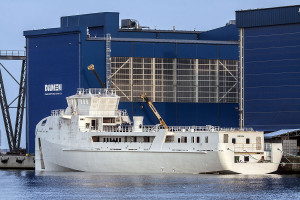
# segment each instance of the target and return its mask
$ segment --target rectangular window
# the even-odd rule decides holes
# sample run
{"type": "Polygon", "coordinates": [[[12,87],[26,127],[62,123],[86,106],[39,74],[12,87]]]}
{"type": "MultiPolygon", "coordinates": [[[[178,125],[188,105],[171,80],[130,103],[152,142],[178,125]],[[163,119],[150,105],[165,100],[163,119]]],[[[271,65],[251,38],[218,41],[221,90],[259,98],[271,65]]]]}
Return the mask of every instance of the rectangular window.
{"type": "Polygon", "coordinates": [[[178,138],[178,143],[180,143],[180,138],[178,138]]]}
{"type": "Polygon", "coordinates": [[[187,143],[187,137],[183,136],[181,138],[181,142],[183,143],[187,143]]]}
{"type": "Polygon", "coordinates": [[[208,143],[209,142],[208,137],[207,135],[205,138],[205,143],[208,143]]]}
{"type": "Polygon", "coordinates": [[[150,141],[150,137],[148,136],[144,136],[143,138],[145,143],[151,142],[150,141]]]}
{"type": "Polygon", "coordinates": [[[195,137],[191,137],[191,143],[195,143],[194,138],[195,137]]]}
{"type": "Polygon", "coordinates": [[[228,134],[224,134],[224,143],[228,143],[228,134]]]}
{"type": "Polygon", "coordinates": [[[103,118],[103,123],[115,123],[115,118],[103,118]]]}
{"type": "Polygon", "coordinates": [[[262,145],[261,144],[261,137],[256,137],[256,150],[261,150],[262,146],[261,148],[262,145]]]}
{"type": "Polygon", "coordinates": [[[97,130],[98,128],[97,124],[97,120],[91,120],[91,129],[93,130],[97,130]]]}
{"type": "Polygon", "coordinates": [[[137,142],[137,137],[136,136],[132,136],[128,139],[131,140],[128,142],[137,142]]]}
{"type": "Polygon", "coordinates": [[[174,142],[174,136],[166,136],[165,142],[167,143],[171,143],[174,142]]]}
{"type": "Polygon", "coordinates": [[[236,144],[236,139],[234,138],[232,138],[232,143],[235,144],[236,144]]]}
{"type": "Polygon", "coordinates": [[[244,162],[249,162],[249,156],[244,156],[244,162]]]}
{"type": "Polygon", "coordinates": [[[248,138],[246,138],[246,144],[250,144],[250,139],[248,138]]]}
{"type": "Polygon", "coordinates": [[[200,143],[200,137],[197,137],[197,143],[200,143]]]}
{"type": "Polygon", "coordinates": [[[234,156],[234,161],[235,163],[239,163],[240,162],[239,157],[240,156],[234,156]]]}
{"type": "Polygon", "coordinates": [[[95,142],[100,142],[100,137],[98,136],[92,136],[92,141],[95,142]]]}

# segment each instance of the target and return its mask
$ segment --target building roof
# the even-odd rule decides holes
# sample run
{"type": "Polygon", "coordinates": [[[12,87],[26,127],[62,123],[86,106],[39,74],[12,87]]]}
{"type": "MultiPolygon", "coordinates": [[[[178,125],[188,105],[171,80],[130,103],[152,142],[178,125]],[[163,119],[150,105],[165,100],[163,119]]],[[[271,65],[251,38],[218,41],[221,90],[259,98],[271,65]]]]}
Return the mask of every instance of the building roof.
{"type": "Polygon", "coordinates": [[[76,33],[80,32],[83,40],[87,35],[88,30],[90,37],[104,37],[108,32],[112,38],[121,38],[122,41],[134,41],[129,39],[130,38],[136,39],[143,42],[174,42],[193,43],[216,44],[230,44],[237,45],[239,30],[233,23],[216,29],[207,31],[171,30],[140,29],[120,29],[119,24],[119,12],[103,12],[99,13],[95,13],[79,15],[65,16],[61,17],[61,25],[57,28],[24,31],[24,36],[28,38],[31,37],[36,37],[48,35],[53,35],[69,33],[76,33]],[[148,41],[141,41],[143,39],[148,41]]]}
{"type": "Polygon", "coordinates": [[[274,137],[276,137],[290,133],[297,131],[299,131],[300,129],[283,129],[281,130],[265,134],[264,133],[264,137],[267,139],[270,139],[274,137]]]}
{"type": "Polygon", "coordinates": [[[237,27],[242,28],[247,28],[265,26],[279,25],[300,23],[300,5],[295,5],[291,6],[279,7],[268,8],[258,9],[244,10],[236,11],[236,23],[237,27]]]}

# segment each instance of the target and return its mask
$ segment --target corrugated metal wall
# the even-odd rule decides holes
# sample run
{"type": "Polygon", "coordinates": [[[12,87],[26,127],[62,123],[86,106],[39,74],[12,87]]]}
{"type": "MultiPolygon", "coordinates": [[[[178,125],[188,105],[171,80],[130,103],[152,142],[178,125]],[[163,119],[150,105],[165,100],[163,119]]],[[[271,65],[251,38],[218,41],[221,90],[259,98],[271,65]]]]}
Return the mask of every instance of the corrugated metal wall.
{"type": "Polygon", "coordinates": [[[26,144],[27,152],[34,153],[34,141],[36,124],[45,117],[50,116],[50,111],[55,109],[64,108],[67,106],[66,101],[66,97],[74,94],[79,86],[79,33],[70,34],[52,35],[45,37],[39,37],[27,38],[27,86],[26,90],[27,94],[26,104],[27,110],[26,115],[26,134],[27,132],[26,144]],[[56,84],[62,84],[62,90],[50,88],[56,84]],[[45,88],[49,86],[49,89],[45,88]]]}
{"type": "Polygon", "coordinates": [[[271,131],[280,129],[299,128],[300,122],[300,91],[300,24],[292,24],[288,25],[282,25],[263,27],[249,28],[245,28],[244,46],[245,62],[245,112],[245,126],[252,127],[258,130],[271,131]]]}

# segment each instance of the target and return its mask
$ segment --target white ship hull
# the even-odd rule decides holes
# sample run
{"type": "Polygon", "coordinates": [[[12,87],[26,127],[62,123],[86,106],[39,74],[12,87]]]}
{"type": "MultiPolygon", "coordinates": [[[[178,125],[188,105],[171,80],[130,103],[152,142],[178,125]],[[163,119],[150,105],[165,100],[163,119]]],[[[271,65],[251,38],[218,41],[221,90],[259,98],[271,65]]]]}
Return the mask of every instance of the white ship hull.
{"type": "MultiPolygon", "coordinates": [[[[43,158],[47,171],[67,170],[71,170],[91,172],[114,173],[194,173],[204,173],[221,171],[225,170],[220,160],[218,152],[162,152],[156,151],[151,152],[141,151],[100,151],[78,150],[73,150],[68,147],[65,147],[42,140],[43,148],[43,158]]],[[[37,158],[35,163],[41,163],[37,158]]],[[[37,165],[35,169],[39,169],[37,165]]]]}
{"type": "MultiPolygon", "coordinates": [[[[226,152],[222,151],[185,152],[139,151],[102,151],[78,149],[73,149],[67,146],[64,146],[52,143],[45,140],[41,140],[41,144],[43,144],[42,153],[42,161],[38,150],[36,153],[36,171],[79,171],[88,172],[111,173],[137,173],[141,174],[158,173],[186,173],[190,174],[211,173],[230,173],[253,174],[264,174],[271,173],[277,170],[280,160],[275,163],[235,163],[232,161],[233,153],[229,151],[226,152]]],[[[222,148],[226,148],[225,144],[222,148]]]]}

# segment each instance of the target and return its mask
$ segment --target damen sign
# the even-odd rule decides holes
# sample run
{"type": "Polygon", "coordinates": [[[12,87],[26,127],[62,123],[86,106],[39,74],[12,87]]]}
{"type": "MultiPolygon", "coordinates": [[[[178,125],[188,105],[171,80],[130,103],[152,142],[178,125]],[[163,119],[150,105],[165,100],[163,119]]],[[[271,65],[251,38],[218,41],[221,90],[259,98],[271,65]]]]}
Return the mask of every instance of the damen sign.
{"type": "Polygon", "coordinates": [[[62,95],[62,84],[45,84],[45,95],[62,95]]]}

